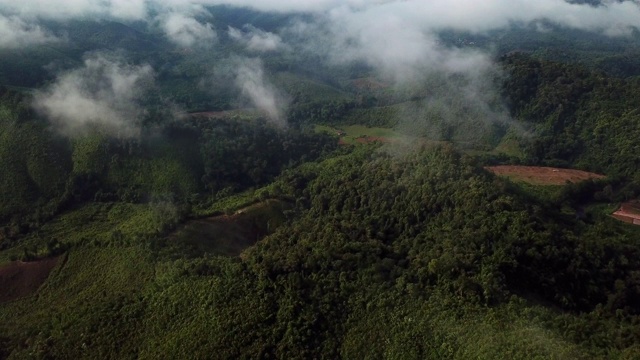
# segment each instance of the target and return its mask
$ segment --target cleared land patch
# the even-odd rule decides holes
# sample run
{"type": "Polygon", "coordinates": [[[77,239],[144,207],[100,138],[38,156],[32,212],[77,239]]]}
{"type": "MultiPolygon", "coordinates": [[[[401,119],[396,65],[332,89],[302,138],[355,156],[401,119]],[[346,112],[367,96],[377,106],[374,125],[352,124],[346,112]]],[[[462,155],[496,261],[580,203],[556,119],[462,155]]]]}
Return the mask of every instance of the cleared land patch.
{"type": "Polygon", "coordinates": [[[249,108],[239,109],[220,111],[214,111],[194,112],[186,114],[191,117],[197,118],[208,119],[219,119],[236,117],[242,119],[250,119],[258,117],[262,115],[259,110],[249,108]]]}
{"type": "Polygon", "coordinates": [[[340,101],[349,98],[349,94],[335,87],[305,76],[289,72],[280,72],[271,78],[271,79],[276,87],[283,90],[288,94],[294,94],[302,99],[312,99],[319,102],[340,101]]]}
{"type": "Polygon", "coordinates": [[[640,225],[640,201],[633,201],[622,204],[618,210],[612,214],[613,217],[621,221],[631,224],[636,225],[640,225]]]}
{"type": "Polygon", "coordinates": [[[350,145],[371,143],[378,142],[387,143],[410,139],[408,137],[388,128],[372,127],[357,125],[334,127],[322,125],[316,125],[314,129],[318,132],[324,132],[339,137],[339,144],[343,145],[350,144],[350,145]]]}
{"type": "Polygon", "coordinates": [[[286,221],[284,211],[292,207],[288,203],[278,200],[269,200],[243,208],[232,214],[222,215],[189,221],[168,237],[173,241],[180,242],[191,247],[196,253],[210,253],[229,256],[238,256],[243,251],[274,231],[286,221]]]}
{"type": "Polygon", "coordinates": [[[602,179],[606,176],[579,170],[547,167],[522,166],[508,165],[502,165],[500,166],[494,166],[486,167],[486,169],[499,176],[504,176],[510,178],[511,180],[525,182],[534,185],[563,185],[569,182],[574,183],[592,179],[602,179]]]}
{"type": "Polygon", "coordinates": [[[58,261],[59,257],[29,262],[16,261],[0,267],[0,303],[6,302],[21,298],[35,293],[41,285],[45,282],[56,265],[58,261]]]}

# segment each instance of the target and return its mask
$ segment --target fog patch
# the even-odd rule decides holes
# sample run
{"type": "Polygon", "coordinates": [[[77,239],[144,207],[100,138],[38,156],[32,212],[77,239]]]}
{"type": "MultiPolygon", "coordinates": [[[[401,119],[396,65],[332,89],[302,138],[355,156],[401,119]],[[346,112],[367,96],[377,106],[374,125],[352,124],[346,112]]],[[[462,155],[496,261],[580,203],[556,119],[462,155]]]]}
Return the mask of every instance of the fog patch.
{"type": "Polygon", "coordinates": [[[414,91],[413,96],[421,99],[408,102],[396,115],[398,119],[397,129],[402,133],[413,134],[432,141],[453,141],[461,145],[473,147],[479,145],[492,144],[494,147],[510,126],[519,129],[510,118],[508,110],[501,96],[497,83],[502,75],[498,68],[493,68],[473,77],[464,75],[448,74],[430,74],[422,78],[423,85],[418,92],[414,91]]]}
{"type": "Polygon", "coordinates": [[[16,16],[6,16],[0,15],[0,49],[9,49],[26,47],[61,41],[61,40],[40,27],[38,24],[25,22],[25,21],[16,16]]]}
{"type": "Polygon", "coordinates": [[[149,65],[130,65],[117,56],[102,54],[93,54],[86,58],[82,67],[59,75],[53,84],[35,94],[34,107],[41,113],[46,116],[59,131],[68,136],[73,136],[84,133],[91,128],[96,127],[113,135],[127,137],[138,135],[140,128],[140,121],[145,112],[139,102],[153,83],[154,72],[149,65]]]}
{"type": "Polygon", "coordinates": [[[232,60],[234,64],[235,85],[240,89],[242,98],[243,98],[266,115],[270,122],[278,126],[283,127],[287,126],[285,117],[287,105],[289,103],[287,95],[280,91],[266,79],[263,65],[261,59],[240,57],[232,60]]]}
{"type": "Polygon", "coordinates": [[[228,34],[231,39],[244,45],[247,50],[254,52],[268,52],[286,49],[287,48],[279,35],[259,29],[251,25],[245,25],[242,30],[229,26],[228,30],[228,34]]]}
{"type": "Polygon", "coordinates": [[[189,48],[192,47],[211,47],[217,40],[217,35],[215,30],[210,23],[201,23],[194,18],[180,13],[171,13],[162,18],[162,27],[168,39],[176,45],[189,48]]]}
{"type": "Polygon", "coordinates": [[[35,19],[40,18],[44,19],[61,20],[77,19],[89,17],[98,18],[108,18],[124,20],[143,20],[147,18],[148,12],[148,0],[39,0],[0,0],[0,12],[14,14],[26,19],[35,19]]]}

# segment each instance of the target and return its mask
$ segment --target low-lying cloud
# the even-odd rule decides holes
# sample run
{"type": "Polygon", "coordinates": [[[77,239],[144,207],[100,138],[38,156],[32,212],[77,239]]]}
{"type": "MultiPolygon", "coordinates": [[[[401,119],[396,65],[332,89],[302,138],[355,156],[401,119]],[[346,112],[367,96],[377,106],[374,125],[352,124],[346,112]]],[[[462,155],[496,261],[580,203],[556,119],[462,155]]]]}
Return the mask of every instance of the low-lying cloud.
{"type": "Polygon", "coordinates": [[[162,22],[162,27],[169,40],[178,45],[184,47],[210,47],[217,39],[217,34],[213,27],[210,23],[201,23],[192,17],[187,16],[179,13],[171,13],[164,18],[162,22]]]}
{"type": "Polygon", "coordinates": [[[311,1],[285,0],[262,1],[258,0],[64,0],[51,1],[46,0],[0,0],[0,12],[7,14],[54,19],[64,19],[72,17],[99,16],[133,20],[148,19],[150,12],[160,12],[164,9],[192,8],[196,6],[226,5],[248,7],[264,11],[289,12],[325,13],[347,11],[397,15],[412,23],[419,21],[431,28],[448,27],[473,31],[482,31],[503,27],[512,22],[530,22],[542,20],[549,20],[559,25],[588,30],[606,30],[637,27],[640,22],[640,11],[637,1],[625,1],[603,0],[602,5],[596,7],[585,4],[570,3],[563,0],[486,0],[481,2],[473,0],[452,0],[444,2],[439,0],[315,0],[311,1]]]}
{"type": "Polygon", "coordinates": [[[243,97],[255,107],[265,114],[270,121],[274,124],[282,127],[286,126],[285,113],[288,102],[287,97],[268,81],[265,76],[263,64],[259,59],[243,58],[237,58],[233,60],[235,67],[235,84],[240,90],[243,97]]]}
{"type": "Polygon", "coordinates": [[[72,18],[83,18],[87,17],[98,18],[115,18],[125,20],[140,20],[146,18],[149,12],[149,7],[152,2],[145,0],[37,0],[0,0],[0,12],[7,14],[12,14],[31,19],[40,18],[58,20],[66,20],[72,18]]]}
{"type": "MultiPolygon", "coordinates": [[[[255,0],[56,0],[0,0],[1,29],[5,39],[31,39],[26,44],[38,43],[47,39],[46,32],[38,26],[40,19],[65,20],[75,18],[91,18],[124,20],[142,20],[152,23],[160,20],[168,37],[180,46],[190,46],[215,39],[214,25],[197,21],[193,16],[194,10],[205,11],[205,6],[220,5],[242,6],[259,10],[290,13],[301,12],[314,14],[314,18],[339,26],[343,36],[352,36],[360,28],[367,26],[371,30],[379,29],[374,33],[392,49],[395,35],[402,41],[412,36],[417,39],[440,30],[453,29],[462,31],[481,32],[502,28],[515,24],[528,24],[544,22],[575,29],[600,32],[612,36],[628,35],[640,25],[640,4],[634,0],[621,1],[603,0],[601,6],[572,3],[562,0],[451,0],[447,1],[435,0],[318,0],[310,1],[288,0],[261,1],[255,0]]],[[[281,46],[282,42],[278,35],[251,28],[242,30],[230,29],[231,36],[245,42],[250,51],[270,51],[281,46]]],[[[5,43],[18,44],[16,40],[4,40],[5,43]]]]}
{"type": "MultiPolygon", "coordinates": [[[[443,45],[439,38],[440,31],[449,30],[483,33],[512,26],[551,24],[562,27],[602,33],[611,36],[625,36],[638,29],[640,22],[640,4],[635,0],[624,1],[604,0],[600,6],[572,3],[562,0],[449,0],[315,0],[311,1],[285,0],[261,1],[253,0],[32,0],[0,0],[0,47],[14,47],[20,44],[38,44],[56,40],[43,28],[42,19],[101,18],[123,20],[142,20],[158,26],[172,42],[181,47],[207,47],[215,43],[217,36],[215,29],[215,9],[211,15],[206,6],[219,5],[241,6],[263,11],[306,14],[296,25],[282,24],[275,34],[247,25],[240,29],[229,27],[226,34],[255,54],[286,49],[291,53],[308,52],[333,64],[366,63],[376,70],[376,75],[398,87],[419,83],[434,74],[461,77],[470,85],[496,71],[491,55],[488,51],[471,48],[460,49],[443,45]],[[212,19],[210,24],[200,19],[212,19]]],[[[128,80],[132,88],[140,90],[138,83],[150,77],[151,68],[127,65],[123,62],[93,57],[86,60],[83,68],[62,75],[52,87],[39,95],[39,107],[64,127],[71,129],[89,122],[127,126],[122,120],[125,108],[136,110],[135,103],[138,92],[124,89],[121,95],[114,84],[128,80]],[[95,78],[92,73],[102,73],[101,89],[89,91],[92,86],[85,78],[95,78]],[[90,107],[98,110],[91,115],[90,107]],[[64,106],[65,101],[76,105],[64,106]]],[[[262,63],[255,59],[241,59],[232,74],[245,99],[264,112],[274,122],[283,123],[286,96],[282,96],[266,79],[262,63]]],[[[483,88],[471,85],[463,90],[469,94],[479,93],[483,88]]]]}
{"type": "Polygon", "coordinates": [[[279,35],[256,28],[251,25],[245,25],[242,30],[230,26],[228,29],[228,34],[231,39],[244,45],[247,50],[254,52],[267,52],[280,50],[286,48],[286,46],[279,35]]]}
{"type": "Polygon", "coordinates": [[[7,49],[25,47],[60,41],[61,40],[52,35],[38,25],[29,23],[16,16],[6,16],[0,15],[0,49],[7,49]]]}
{"type": "Polygon", "coordinates": [[[138,133],[141,119],[144,112],[139,103],[146,92],[153,82],[153,69],[147,65],[132,65],[113,55],[95,54],[85,59],[83,67],[61,74],[52,85],[36,93],[34,104],[35,108],[51,120],[52,124],[63,133],[70,136],[86,131],[90,127],[98,127],[114,135],[123,136],[133,136],[138,133]]]}

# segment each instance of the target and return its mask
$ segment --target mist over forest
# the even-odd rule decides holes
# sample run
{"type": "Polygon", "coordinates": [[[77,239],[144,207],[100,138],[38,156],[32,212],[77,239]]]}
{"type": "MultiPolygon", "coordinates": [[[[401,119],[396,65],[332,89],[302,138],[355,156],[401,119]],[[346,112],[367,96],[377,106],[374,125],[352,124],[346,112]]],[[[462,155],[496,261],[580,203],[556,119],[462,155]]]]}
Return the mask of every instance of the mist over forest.
{"type": "Polygon", "coordinates": [[[176,358],[629,359],[640,358],[640,84],[640,3],[636,0],[448,0],[273,0],[0,0],[0,359],[47,358],[176,358]]]}

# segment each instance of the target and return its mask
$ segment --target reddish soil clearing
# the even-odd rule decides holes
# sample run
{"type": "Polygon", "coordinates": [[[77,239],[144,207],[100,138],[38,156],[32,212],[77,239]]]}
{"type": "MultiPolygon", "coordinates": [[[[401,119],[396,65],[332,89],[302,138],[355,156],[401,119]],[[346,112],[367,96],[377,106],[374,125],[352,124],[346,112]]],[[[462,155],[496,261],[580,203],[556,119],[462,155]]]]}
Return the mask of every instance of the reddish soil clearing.
{"type": "Polygon", "coordinates": [[[621,221],[632,224],[636,225],[640,225],[640,202],[636,201],[625,203],[616,211],[612,215],[613,217],[621,221]]]}
{"type": "Polygon", "coordinates": [[[35,293],[38,289],[46,280],[57,263],[59,257],[29,262],[16,261],[4,266],[0,267],[0,303],[11,301],[35,293]]]}
{"type": "Polygon", "coordinates": [[[567,182],[574,183],[591,179],[601,179],[606,176],[579,170],[545,167],[517,166],[505,165],[503,166],[498,166],[486,167],[486,169],[499,176],[506,176],[516,181],[520,181],[535,185],[563,185],[567,182]]]}

